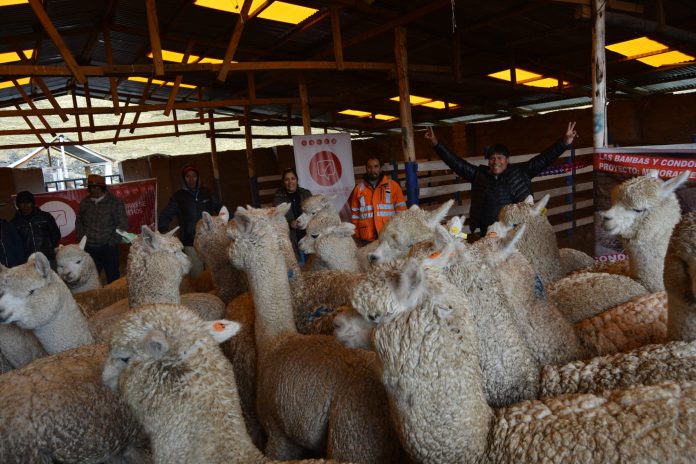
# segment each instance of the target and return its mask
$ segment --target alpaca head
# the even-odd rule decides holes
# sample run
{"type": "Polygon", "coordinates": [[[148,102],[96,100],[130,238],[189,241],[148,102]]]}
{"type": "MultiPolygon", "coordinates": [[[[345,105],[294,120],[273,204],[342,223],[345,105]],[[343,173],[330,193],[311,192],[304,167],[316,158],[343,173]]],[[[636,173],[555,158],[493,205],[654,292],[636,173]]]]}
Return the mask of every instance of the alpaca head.
{"type": "Polygon", "coordinates": [[[61,245],[58,248],[56,254],[56,272],[68,286],[75,287],[79,285],[83,277],[89,274],[89,268],[95,266],[93,259],[84,249],[86,244],[87,236],[83,236],[79,244],[73,244],[65,246],[61,245]]]}
{"type": "Polygon", "coordinates": [[[318,194],[305,199],[302,205],[302,209],[303,213],[297,218],[297,224],[300,229],[306,229],[311,220],[318,216],[324,216],[332,218],[332,225],[338,225],[340,221],[338,213],[332,203],[336,195],[326,195],[318,194]]]}
{"type": "Polygon", "coordinates": [[[184,254],[182,242],[173,235],[178,228],[164,234],[152,230],[147,226],[143,224],[141,234],[133,241],[128,257],[128,276],[137,276],[144,272],[157,274],[168,278],[181,280],[184,274],[189,272],[191,265],[189,258],[184,254]]]}
{"type": "Polygon", "coordinates": [[[608,210],[601,212],[602,228],[611,235],[617,235],[625,239],[630,239],[634,238],[643,225],[653,216],[659,213],[660,209],[669,202],[676,203],[677,201],[674,191],[681,185],[688,180],[690,173],[686,171],[678,176],[664,182],[658,178],[654,170],[649,175],[629,179],[618,186],[612,193],[612,207],[608,210]]]}
{"type": "Polygon", "coordinates": [[[69,292],[66,286],[51,268],[48,260],[40,251],[30,256],[27,263],[7,269],[3,269],[1,276],[0,297],[0,323],[8,324],[13,322],[23,329],[31,330],[42,326],[52,320],[64,302],[59,298],[61,291],[69,292]]]}
{"type": "Polygon", "coordinates": [[[208,212],[204,211],[201,218],[196,225],[196,233],[194,239],[194,247],[205,263],[207,267],[213,267],[215,263],[225,259],[224,254],[218,251],[226,248],[230,240],[226,237],[226,226],[229,221],[229,212],[227,208],[223,206],[217,216],[212,216],[208,212]]]}
{"type": "Polygon", "coordinates": [[[526,223],[530,223],[537,220],[545,215],[546,211],[546,206],[551,196],[546,194],[539,202],[535,203],[533,198],[530,194],[523,202],[507,205],[502,208],[499,214],[498,221],[502,227],[513,228],[519,224],[526,223]]]}
{"type": "Polygon", "coordinates": [[[218,344],[228,339],[238,332],[241,327],[238,323],[226,320],[204,321],[188,308],[179,305],[156,304],[144,306],[137,312],[129,316],[118,325],[111,340],[111,349],[102,373],[103,383],[113,391],[118,391],[125,395],[134,408],[138,410],[137,401],[133,401],[129,392],[133,392],[137,398],[143,398],[155,388],[165,388],[167,384],[176,384],[177,379],[189,376],[200,370],[205,361],[203,353],[219,351],[218,344]]]}
{"type": "Polygon", "coordinates": [[[241,270],[248,270],[255,265],[264,265],[257,262],[261,253],[273,255],[278,254],[279,243],[277,238],[278,234],[276,224],[281,221],[285,221],[284,217],[290,207],[290,203],[283,203],[277,207],[260,209],[237,207],[234,218],[227,227],[226,232],[230,242],[227,252],[232,265],[241,270]]]}
{"type": "Polygon", "coordinates": [[[440,224],[453,204],[453,200],[449,200],[435,210],[431,211],[422,210],[416,205],[411,206],[408,210],[398,213],[389,221],[384,226],[379,235],[379,245],[369,256],[370,264],[383,264],[407,255],[410,248],[416,243],[432,239],[434,228],[440,224]]]}
{"type": "Polygon", "coordinates": [[[343,239],[352,237],[356,227],[351,223],[342,223],[338,225],[328,225],[320,218],[311,221],[306,231],[306,235],[299,242],[299,246],[302,251],[307,254],[312,254],[331,247],[332,243],[335,239],[343,239]]]}

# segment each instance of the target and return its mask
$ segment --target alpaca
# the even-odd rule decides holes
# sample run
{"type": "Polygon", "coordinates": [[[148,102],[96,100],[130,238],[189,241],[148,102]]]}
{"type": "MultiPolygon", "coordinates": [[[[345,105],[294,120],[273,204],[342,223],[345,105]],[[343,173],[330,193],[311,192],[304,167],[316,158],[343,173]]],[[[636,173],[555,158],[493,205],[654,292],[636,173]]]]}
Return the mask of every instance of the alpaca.
{"type": "Polygon", "coordinates": [[[346,223],[326,227],[314,218],[309,224],[306,230],[307,234],[299,242],[300,250],[307,254],[314,254],[317,258],[314,262],[314,270],[323,269],[344,270],[352,272],[359,272],[363,271],[358,255],[358,248],[352,237],[354,233],[355,227],[352,223],[346,223]]]}
{"type": "Polygon", "coordinates": [[[407,210],[396,214],[390,221],[386,223],[379,235],[379,244],[369,256],[371,264],[382,264],[387,263],[397,258],[406,256],[413,245],[419,242],[433,239],[433,228],[442,221],[453,204],[454,200],[449,200],[438,208],[432,211],[421,210],[417,205],[413,205],[407,210]]]}
{"type": "Polygon", "coordinates": [[[672,229],[680,221],[680,206],[674,191],[689,178],[690,172],[686,171],[674,178],[663,182],[657,176],[657,171],[652,171],[649,175],[629,179],[618,186],[612,194],[612,207],[608,210],[600,213],[602,228],[611,235],[619,236],[629,257],[630,276],[643,285],[651,292],[664,291],[663,275],[664,261],[672,229]]]}
{"type": "Polygon", "coordinates": [[[665,259],[664,270],[664,284],[667,291],[668,306],[667,329],[667,339],[672,340],[678,340],[691,341],[696,339],[696,212],[691,212],[683,217],[680,223],[675,227],[670,240],[665,259]]]}
{"type": "Polygon", "coordinates": [[[194,239],[194,246],[205,265],[210,271],[219,297],[227,304],[235,298],[248,290],[248,286],[245,275],[230,264],[225,252],[220,252],[229,246],[229,240],[226,235],[226,226],[229,220],[229,213],[226,207],[222,207],[218,215],[213,217],[205,211],[196,225],[196,233],[194,239]]]}
{"type": "MultiPolygon", "coordinates": [[[[122,323],[112,342],[111,352],[104,369],[104,382],[122,395],[151,438],[155,464],[168,463],[270,463],[254,445],[244,429],[234,373],[229,362],[222,354],[216,344],[233,335],[239,328],[238,324],[225,320],[205,323],[187,308],[174,305],[148,305],[122,323]]],[[[320,460],[303,462],[328,462],[320,460]]]]}
{"type": "Polygon", "coordinates": [[[246,270],[255,306],[255,331],[257,355],[257,408],[259,417],[268,435],[266,452],[271,458],[285,459],[299,457],[306,452],[327,453],[331,458],[364,462],[402,462],[402,452],[389,424],[385,393],[379,381],[373,352],[346,349],[331,337],[298,335],[293,319],[290,287],[282,256],[277,251],[277,232],[273,223],[273,215],[284,217],[286,207],[261,210],[238,208],[227,234],[231,239],[229,254],[233,266],[246,270]]]}
{"type": "Polygon", "coordinates": [[[0,299],[0,324],[16,323],[22,329],[31,330],[49,355],[95,342],[89,328],[87,322],[66,285],[51,268],[48,260],[40,251],[31,255],[27,263],[6,270],[2,272],[3,287],[0,299]]]}
{"type": "Polygon", "coordinates": [[[523,202],[507,205],[500,210],[498,222],[503,225],[511,228],[523,223],[527,225],[526,233],[519,242],[518,249],[531,264],[541,279],[543,284],[546,285],[575,270],[594,265],[594,259],[578,250],[563,251],[558,248],[555,233],[545,213],[550,196],[548,194],[535,204],[532,195],[528,196],[523,202]],[[562,255],[568,259],[566,261],[562,260],[562,255]]]}
{"type": "Polygon", "coordinates": [[[96,265],[92,257],[84,249],[87,239],[84,235],[79,244],[75,245],[59,246],[56,253],[56,270],[58,274],[68,286],[73,294],[79,293],[90,290],[98,289],[102,287],[96,265]]]}
{"type": "Polygon", "coordinates": [[[108,352],[107,345],[87,345],[37,360],[23,368],[0,375],[0,463],[49,463],[53,462],[88,463],[106,462],[116,464],[147,462],[147,439],[126,404],[104,386],[101,381],[101,371],[108,352]]]}
{"type": "Polygon", "coordinates": [[[11,323],[12,324],[0,324],[0,353],[4,362],[2,369],[0,369],[0,373],[6,372],[10,370],[23,367],[36,359],[46,356],[47,354],[37,338],[31,331],[22,329],[11,323]]]}
{"type": "Polygon", "coordinates": [[[324,222],[326,226],[335,225],[340,225],[341,219],[332,202],[335,196],[318,194],[305,199],[302,205],[302,209],[303,213],[297,218],[297,224],[300,229],[306,229],[311,221],[316,218],[320,218],[324,222]]]}
{"type": "Polygon", "coordinates": [[[445,277],[411,262],[396,279],[375,281],[372,293],[388,294],[380,299],[382,306],[356,304],[355,309],[366,317],[382,314],[373,336],[373,342],[383,367],[383,379],[401,439],[414,461],[434,463],[471,462],[637,462],[646,460],[660,462],[686,462],[696,459],[696,410],[689,406],[696,400],[696,383],[663,383],[652,386],[642,386],[595,395],[570,395],[525,402],[495,410],[486,403],[479,358],[479,345],[471,310],[447,283],[445,277]]]}

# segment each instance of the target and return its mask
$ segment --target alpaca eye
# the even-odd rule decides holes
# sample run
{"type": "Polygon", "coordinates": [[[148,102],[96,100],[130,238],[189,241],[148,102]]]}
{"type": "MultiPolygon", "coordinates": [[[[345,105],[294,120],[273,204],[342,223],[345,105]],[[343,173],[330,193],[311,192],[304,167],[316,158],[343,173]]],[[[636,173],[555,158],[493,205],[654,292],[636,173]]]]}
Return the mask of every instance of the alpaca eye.
{"type": "Polygon", "coordinates": [[[119,357],[121,358],[117,358],[121,361],[127,364],[129,361],[130,357],[119,357]]]}
{"type": "Polygon", "coordinates": [[[645,212],[647,210],[645,209],[633,209],[633,211],[640,214],[641,213],[645,212]]]}
{"type": "Polygon", "coordinates": [[[81,262],[83,261],[80,260],[76,261],[76,264],[81,264],[81,262]]]}
{"type": "Polygon", "coordinates": [[[314,239],[318,238],[319,234],[311,234],[311,237],[314,239]]]}
{"type": "Polygon", "coordinates": [[[31,289],[28,294],[31,296],[32,295],[34,295],[35,291],[35,289],[31,289]]]}

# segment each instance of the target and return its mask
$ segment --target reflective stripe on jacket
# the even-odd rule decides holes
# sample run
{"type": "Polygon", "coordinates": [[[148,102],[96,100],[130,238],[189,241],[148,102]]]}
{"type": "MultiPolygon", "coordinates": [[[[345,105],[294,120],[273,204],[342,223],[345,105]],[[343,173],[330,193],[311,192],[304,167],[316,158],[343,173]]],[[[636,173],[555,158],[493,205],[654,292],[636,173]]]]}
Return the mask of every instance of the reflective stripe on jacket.
{"type": "Polygon", "coordinates": [[[363,180],[354,187],[351,197],[351,204],[352,222],[356,227],[356,236],[363,241],[373,241],[377,239],[379,233],[388,220],[398,212],[407,210],[406,205],[401,188],[398,183],[383,175],[375,189],[368,183],[363,180]]]}

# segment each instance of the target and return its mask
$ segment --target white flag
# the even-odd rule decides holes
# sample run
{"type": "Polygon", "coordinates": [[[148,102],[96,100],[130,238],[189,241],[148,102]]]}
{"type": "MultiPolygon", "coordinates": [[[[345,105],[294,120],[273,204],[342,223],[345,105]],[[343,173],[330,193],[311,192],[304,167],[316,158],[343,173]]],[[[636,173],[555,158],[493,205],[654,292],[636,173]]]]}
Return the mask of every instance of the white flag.
{"type": "Polygon", "coordinates": [[[351,193],[355,185],[350,134],[322,134],[293,136],[294,155],[299,185],[315,194],[335,195],[333,202],[334,206],[340,213],[343,221],[350,221],[350,206],[348,202],[351,193]]]}

